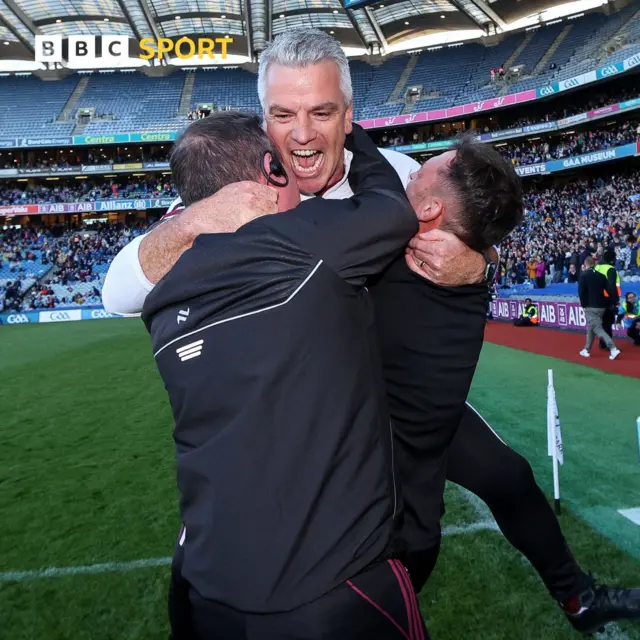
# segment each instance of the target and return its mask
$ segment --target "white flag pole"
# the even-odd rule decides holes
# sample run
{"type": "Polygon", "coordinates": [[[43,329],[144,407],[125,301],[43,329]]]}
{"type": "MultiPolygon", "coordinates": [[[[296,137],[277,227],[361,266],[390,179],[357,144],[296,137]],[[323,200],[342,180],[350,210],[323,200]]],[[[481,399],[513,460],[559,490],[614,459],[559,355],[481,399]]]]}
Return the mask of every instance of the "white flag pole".
{"type": "Polygon", "coordinates": [[[557,515],[561,514],[558,461],[558,449],[556,439],[556,407],[555,392],[553,382],[553,371],[548,369],[548,378],[547,421],[548,437],[549,453],[552,457],[553,465],[554,499],[554,508],[557,515]]]}

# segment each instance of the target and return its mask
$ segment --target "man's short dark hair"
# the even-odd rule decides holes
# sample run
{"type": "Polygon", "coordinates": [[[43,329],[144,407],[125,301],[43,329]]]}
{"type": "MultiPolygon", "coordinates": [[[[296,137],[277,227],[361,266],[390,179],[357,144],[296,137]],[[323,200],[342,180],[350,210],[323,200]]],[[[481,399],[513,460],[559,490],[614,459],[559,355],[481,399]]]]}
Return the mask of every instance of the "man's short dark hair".
{"type": "Polygon", "coordinates": [[[466,135],[461,137],[451,150],[456,151],[456,155],[446,169],[440,169],[445,188],[450,188],[453,196],[459,205],[459,212],[453,217],[449,218],[449,228],[471,248],[477,251],[483,251],[502,242],[507,235],[523,221],[523,193],[521,180],[510,163],[500,155],[498,151],[489,144],[476,142],[471,136],[466,135]]]}
{"type": "Polygon", "coordinates": [[[612,265],[614,264],[616,260],[616,256],[614,251],[609,249],[603,252],[603,259],[604,263],[612,265]]]}
{"type": "Polygon", "coordinates": [[[234,182],[248,180],[255,181],[261,174],[261,167],[265,150],[274,153],[274,147],[262,127],[258,115],[235,112],[217,112],[205,118],[195,121],[186,128],[175,142],[171,155],[170,162],[173,182],[184,205],[188,206],[215,193],[223,187],[234,182]]]}

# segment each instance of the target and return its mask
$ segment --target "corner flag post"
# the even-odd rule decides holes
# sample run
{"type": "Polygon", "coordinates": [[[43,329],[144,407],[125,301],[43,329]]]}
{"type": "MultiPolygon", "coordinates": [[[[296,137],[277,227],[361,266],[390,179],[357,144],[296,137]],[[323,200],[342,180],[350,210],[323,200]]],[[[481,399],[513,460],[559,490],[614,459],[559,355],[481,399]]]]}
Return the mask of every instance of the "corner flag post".
{"type": "Polygon", "coordinates": [[[562,465],[564,461],[562,437],[553,380],[553,370],[548,370],[547,411],[548,455],[552,457],[553,463],[554,497],[554,506],[556,514],[561,514],[559,479],[559,473],[558,464],[562,465]]]}

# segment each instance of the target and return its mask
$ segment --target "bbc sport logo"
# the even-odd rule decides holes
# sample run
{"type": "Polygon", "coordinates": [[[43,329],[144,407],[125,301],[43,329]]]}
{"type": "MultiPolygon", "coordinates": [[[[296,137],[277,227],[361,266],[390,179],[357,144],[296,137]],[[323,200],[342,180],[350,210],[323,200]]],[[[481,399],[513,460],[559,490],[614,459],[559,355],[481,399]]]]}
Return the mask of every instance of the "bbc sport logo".
{"type": "MultiPolygon", "coordinates": [[[[105,67],[116,65],[121,61],[129,59],[129,38],[125,36],[69,36],[65,38],[61,35],[43,36],[38,34],[35,38],[35,61],[39,63],[65,63],[65,39],[66,41],[66,61],[71,69],[79,64],[86,66],[93,64],[105,67]]],[[[225,60],[228,55],[228,46],[233,43],[233,38],[225,36],[213,38],[193,38],[183,37],[174,42],[171,38],[145,38],[139,41],[140,52],[139,58],[143,60],[163,59],[171,54],[182,60],[197,58],[201,60],[206,56],[210,60],[220,59],[225,60]]]]}

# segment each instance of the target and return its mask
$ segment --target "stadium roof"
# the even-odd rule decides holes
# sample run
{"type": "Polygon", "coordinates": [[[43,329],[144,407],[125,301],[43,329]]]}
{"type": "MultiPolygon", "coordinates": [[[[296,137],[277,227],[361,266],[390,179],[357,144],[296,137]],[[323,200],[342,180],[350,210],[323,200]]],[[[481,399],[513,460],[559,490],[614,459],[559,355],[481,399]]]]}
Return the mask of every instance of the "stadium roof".
{"type": "MultiPolygon", "coordinates": [[[[0,56],[0,60],[34,60],[34,35],[121,35],[138,42],[142,38],[218,36],[228,35],[234,39],[228,50],[231,55],[255,59],[268,40],[293,27],[312,27],[324,29],[339,39],[345,48],[377,54],[409,47],[418,37],[448,33],[448,40],[490,35],[510,30],[514,24],[529,16],[538,23],[544,11],[558,5],[558,0],[227,0],[0,0],[0,56]]],[[[596,6],[607,4],[608,0],[582,0],[568,4],[596,6]]]]}

